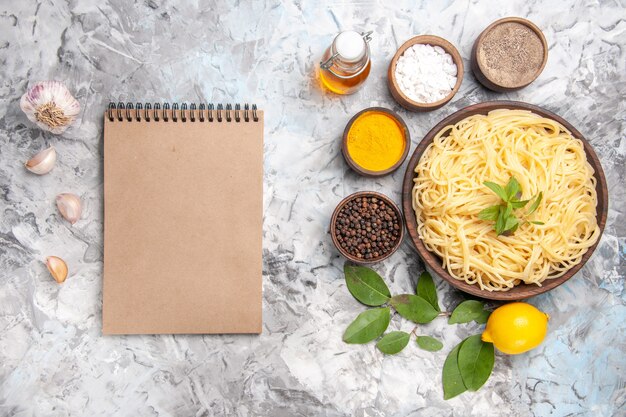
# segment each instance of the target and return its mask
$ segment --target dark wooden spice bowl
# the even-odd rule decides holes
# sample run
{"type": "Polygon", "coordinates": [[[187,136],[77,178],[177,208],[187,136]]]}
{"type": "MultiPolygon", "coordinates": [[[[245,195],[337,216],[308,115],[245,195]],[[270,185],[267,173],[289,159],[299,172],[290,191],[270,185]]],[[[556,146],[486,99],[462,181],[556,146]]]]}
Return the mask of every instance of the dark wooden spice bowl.
{"type": "Polygon", "coordinates": [[[474,43],[471,55],[471,67],[472,71],[480,83],[489,89],[498,92],[507,92],[519,90],[527,86],[535,80],[541,73],[545,67],[548,56],[548,46],[544,35],[540,29],[534,24],[528,20],[517,17],[507,17],[498,20],[489,25],[478,37],[474,43]],[[478,55],[478,51],[488,34],[497,27],[507,23],[516,23],[524,26],[528,28],[538,36],[543,46],[543,58],[540,66],[531,77],[525,82],[513,84],[508,84],[500,83],[491,76],[485,64],[478,55]]]}
{"type": "Polygon", "coordinates": [[[388,197],[380,193],[372,191],[361,191],[352,194],[344,198],[336,207],[332,215],[330,225],[330,233],[334,244],[338,251],[346,258],[354,263],[363,264],[372,264],[388,258],[399,248],[404,238],[405,232],[404,220],[400,208],[388,197]],[[399,221],[400,230],[400,234],[395,244],[389,252],[381,256],[367,260],[365,259],[359,258],[349,253],[342,247],[337,238],[337,219],[340,211],[347,203],[359,197],[375,197],[385,202],[385,204],[393,209],[399,221]]]}
{"type": "Polygon", "coordinates": [[[414,111],[431,111],[442,107],[452,99],[459,89],[462,83],[464,72],[464,67],[462,58],[455,46],[446,40],[440,37],[432,35],[420,35],[412,38],[405,42],[396,52],[388,68],[388,87],[391,94],[396,101],[407,110],[414,111]],[[396,79],[395,74],[396,65],[398,60],[408,48],[416,44],[426,44],[434,46],[439,46],[452,56],[454,62],[457,68],[457,81],[454,87],[448,96],[436,102],[430,103],[422,103],[412,100],[405,95],[400,88],[396,79]]]}
{"type": "Polygon", "coordinates": [[[411,142],[410,136],[410,132],[406,124],[400,115],[389,109],[381,107],[371,107],[362,110],[355,114],[349,121],[344,130],[342,138],[342,153],[348,165],[355,171],[363,176],[372,177],[378,177],[386,175],[398,169],[405,160],[408,155],[411,142]],[[347,144],[348,134],[354,122],[363,114],[368,112],[378,112],[387,114],[391,117],[400,125],[403,130],[404,142],[404,150],[399,160],[392,166],[386,170],[376,171],[369,170],[362,167],[355,162],[348,151],[347,144]]]}
{"type": "Polygon", "coordinates": [[[587,250],[583,257],[581,262],[573,267],[560,277],[543,281],[541,288],[535,285],[523,284],[517,286],[506,292],[492,292],[480,289],[478,285],[473,285],[454,279],[442,265],[441,259],[427,249],[417,233],[417,220],[412,205],[412,192],[415,175],[415,168],[425,150],[432,142],[437,133],[447,126],[452,125],[467,117],[478,114],[486,114],[494,109],[529,110],[538,115],[552,119],[560,123],[571,132],[573,136],[582,140],[587,159],[594,171],[598,201],[596,211],[597,221],[601,235],[606,224],[608,205],[608,194],[607,185],[603,170],[599,160],[593,149],[580,132],[564,119],[553,113],[540,107],[522,102],[508,101],[492,101],[477,104],[466,107],[445,118],[429,131],[415,150],[408,164],[404,177],[402,193],[402,204],[409,236],[419,255],[425,263],[427,268],[456,288],[472,295],[491,300],[503,300],[508,301],[525,299],[551,290],[564,283],[580,270],[595,250],[600,240],[601,236],[596,243],[587,250]]]}

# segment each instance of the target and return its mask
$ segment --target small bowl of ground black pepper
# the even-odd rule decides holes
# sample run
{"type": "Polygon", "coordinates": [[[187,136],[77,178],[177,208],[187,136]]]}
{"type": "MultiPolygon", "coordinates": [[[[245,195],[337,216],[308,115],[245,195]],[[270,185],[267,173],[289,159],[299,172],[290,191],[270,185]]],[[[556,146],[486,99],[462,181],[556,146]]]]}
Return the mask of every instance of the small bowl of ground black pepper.
{"type": "Polygon", "coordinates": [[[333,242],[341,254],[352,262],[363,264],[368,264],[381,261],[392,255],[399,247],[404,236],[404,224],[402,214],[397,205],[388,197],[380,193],[369,191],[361,191],[348,196],[339,203],[333,213],[331,220],[330,231],[333,242]]]}
{"type": "Polygon", "coordinates": [[[514,91],[525,87],[534,81],[540,74],[546,65],[548,54],[548,47],[547,42],[541,30],[531,22],[525,19],[516,17],[507,17],[494,22],[485,29],[475,41],[472,52],[471,68],[477,79],[486,87],[494,91],[501,92],[514,91]]]}

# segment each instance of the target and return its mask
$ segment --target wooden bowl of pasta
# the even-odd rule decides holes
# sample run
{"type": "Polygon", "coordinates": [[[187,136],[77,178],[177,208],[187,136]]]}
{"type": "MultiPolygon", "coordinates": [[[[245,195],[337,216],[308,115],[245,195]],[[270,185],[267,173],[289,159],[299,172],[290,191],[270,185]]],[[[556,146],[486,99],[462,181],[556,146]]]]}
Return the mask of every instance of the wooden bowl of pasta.
{"type": "Polygon", "coordinates": [[[564,119],[538,106],[512,101],[492,101],[469,106],[445,118],[428,132],[415,150],[408,164],[403,183],[402,204],[408,233],[417,251],[429,270],[462,291],[485,299],[510,301],[524,299],[549,291],[565,282],[580,270],[595,250],[605,226],[608,207],[608,194],[606,180],[598,157],[580,132],[564,119]],[[509,203],[484,185],[485,180],[505,186],[511,176],[520,182],[520,192],[510,191],[509,203]],[[502,225],[510,214],[517,219],[517,226],[498,236],[495,230],[502,214],[502,225]],[[492,205],[496,206],[494,219],[477,217],[479,212],[492,205]],[[539,191],[542,196],[535,212],[524,200],[539,197],[539,191]],[[522,207],[507,211],[511,202],[518,202],[522,207]]]}

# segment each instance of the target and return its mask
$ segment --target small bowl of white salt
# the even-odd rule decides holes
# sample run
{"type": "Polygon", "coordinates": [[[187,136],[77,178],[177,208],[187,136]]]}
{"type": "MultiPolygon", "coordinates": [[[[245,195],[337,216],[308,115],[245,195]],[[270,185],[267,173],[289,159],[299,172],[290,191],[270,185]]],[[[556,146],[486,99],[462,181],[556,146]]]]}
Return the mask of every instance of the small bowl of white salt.
{"type": "Polygon", "coordinates": [[[400,47],[394,56],[389,66],[388,73],[388,87],[395,100],[405,108],[412,111],[431,111],[441,107],[451,100],[459,89],[462,82],[464,71],[462,59],[455,46],[443,38],[431,35],[422,35],[411,38],[400,47]]]}

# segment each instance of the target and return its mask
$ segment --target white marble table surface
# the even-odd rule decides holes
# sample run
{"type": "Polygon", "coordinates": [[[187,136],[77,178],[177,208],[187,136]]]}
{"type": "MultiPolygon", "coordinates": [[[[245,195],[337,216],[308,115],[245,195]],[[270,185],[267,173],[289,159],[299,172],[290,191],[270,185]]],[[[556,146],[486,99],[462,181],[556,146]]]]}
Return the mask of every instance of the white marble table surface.
{"type": "MultiPolygon", "coordinates": [[[[1,0],[0,13],[0,415],[5,416],[509,416],[626,416],[625,344],[626,204],[626,4],[622,1],[347,1],[331,2],[129,0],[1,0]],[[357,190],[379,190],[399,201],[403,169],[377,181],[356,176],[340,156],[340,136],[349,117],[366,106],[385,106],[399,111],[409,124],[414,147],[437,121],[461,107],[491,99],[515,99],[541,105],[570,120],[590,141],[601,158],[610,191],[608,223],[600,245],[586,266],[570,282],[530,301],[552,316],[546,342],[528,354],[512,357],[498,355],[492,377],[480,391],[443,401],[440,372],[447,353],[462,338],[481,329],[476,325],[450,326],[438,319],[422,330],[443,340],[446,346],[438,353],[421,352],[413,343],[398,356],[383,356],[372,345],[345,345],[340,338],[347,324],[363,309],[347,292],[341,273],[343,262],[326,233],[330,215],[339,199],[357,190]],[[110,100],[256,102],[266,110],[264,217],[264,328],[261,336],[147,336],[105,337],[101,336],[102,240],[102,111],[110,100]],[[386,90],[386,69],[394,51],[403,41],[416,34],[437,34],[456,44],[468,69],[471,46],[480,31],[495,19],[512,15],[527,17],[544,30],[550,48],[548,64],[537,82],[519,92],[501,95],[483,89],[468,70],[458,95],[446,107],[424,115],[401,110],[386,90]],[[354,96],[338,97],[321,92],[314,73],[321,53],[339,29],[374,30],[372,73],[364,88],[354,96]],[[52,136],[31,125],[19,108],[19,98],[31,83],[47,79],[64,80],[84,107],[76,124],[62,136],[52,136]],[[86,204],[83,220],[72,227],[61,220],[54,205],[55,194],[66,191],[78,193],[86,204]],[[50,143],[59,151],[58,165],[48,176],[36,177],[22,167],[24,160],[50,143]],[[73,271],[62,287],[51,280],[42,261],[50,253],[62,254],[73,271]]],[[[393,257],[375,266],[395,293],[412,291],[422,266],[408,239],[393,257]]],[[[464,297],[437,279],[442,305],[450,309],[464,297]]],[[[411,328],[409,323],[393,320],[391,328],[411,328]]]]}

